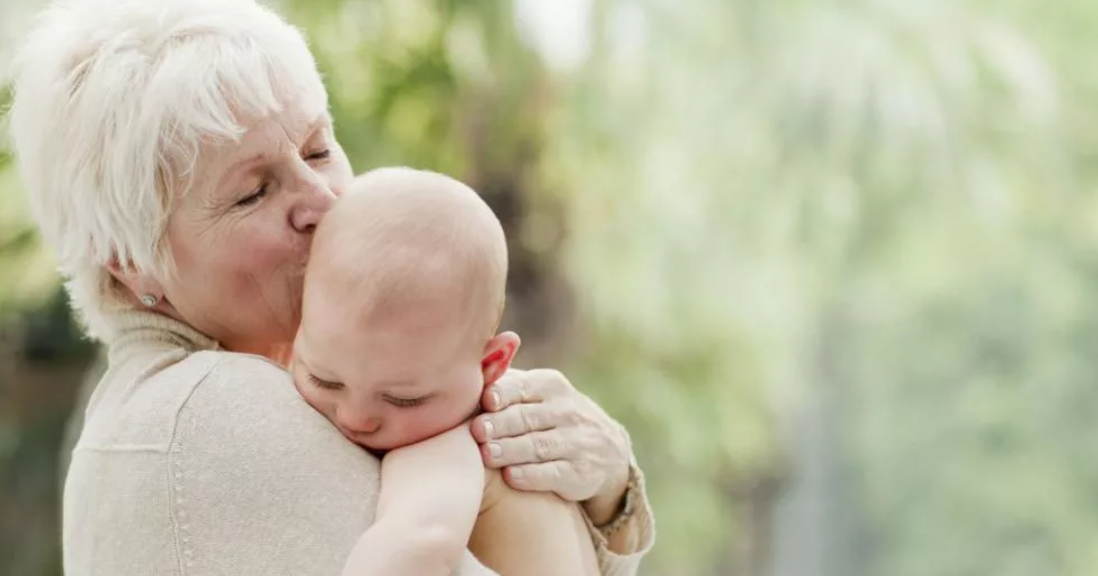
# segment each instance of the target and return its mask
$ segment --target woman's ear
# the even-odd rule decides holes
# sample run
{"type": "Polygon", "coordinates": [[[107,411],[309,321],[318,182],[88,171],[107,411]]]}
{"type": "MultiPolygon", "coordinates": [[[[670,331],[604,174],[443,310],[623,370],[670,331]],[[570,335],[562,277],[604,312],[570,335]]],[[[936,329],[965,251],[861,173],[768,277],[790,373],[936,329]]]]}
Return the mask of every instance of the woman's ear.
{"type": "Polygon", "coordinates": [[[521,342],[517,334],[513,332],[502,332],[491,339],[485,346],[481,364],[483,377],[485,386],[493,383],[497,380],[508,370],[521,342]]]}
{"type": "Polygon", "coordinates": [[[106,266],[112,277],[127,289],[133,295],[135,302],[140,302],[149,307],[153,307],[143,300],[152,296],[151,302],[158,303],[164,297],[163,288],[150,275],[139,272],[134,268],[126,269],[121,266],[116,258],[112,258],[106,266]]]}

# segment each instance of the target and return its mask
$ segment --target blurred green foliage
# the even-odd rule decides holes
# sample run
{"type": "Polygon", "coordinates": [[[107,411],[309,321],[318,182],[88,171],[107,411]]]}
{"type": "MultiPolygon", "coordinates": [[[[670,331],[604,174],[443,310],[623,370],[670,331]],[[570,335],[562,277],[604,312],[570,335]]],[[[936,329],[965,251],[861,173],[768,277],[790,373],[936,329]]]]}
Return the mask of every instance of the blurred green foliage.
{"type": "MultiPolygon", "coordinates": [[[[1098,169],[1098,69],[1090,62],[1098,47],[1098,5],[1084,0],[1048,4],[1034,0],[904,1],[596,0],[569,4],[589,8],[588,27],[557,35],[588,50],[579,62],[559,67],[524,20],[537,2],[426,0],[282,0],[275,4],[308,34],[329,88],[340,139],[358,171],[386,164],[410,164],[452,173],[480,190],[501,216],[510,239],[513,262],[507,322],[525,335],[524,361],[560,367],[630,429],[658,517],[659,541],[644,573],[800,576],[979,576],[986,574],[1086,576],[1098,572],[1098,457],[1088,437],[1098,402],[1091,380],[1098,371],[1098,169]]],[[[8,157],[0,155],[0,317],[26,334],[27,318],[48,318],[57,283],[34,234],[8,157]]],[[[0,422],[0,469],[10,478],[59,440],[29,444],[23,422],[0,422]]],[[[53,544],[20,551],[20,564],[53,574],[55,559],[27,560],[29,554],[55,554],[53,544]]],[[[30,348],[23,337],[7,340],[9,353],[25,358],[30,348]]]]}

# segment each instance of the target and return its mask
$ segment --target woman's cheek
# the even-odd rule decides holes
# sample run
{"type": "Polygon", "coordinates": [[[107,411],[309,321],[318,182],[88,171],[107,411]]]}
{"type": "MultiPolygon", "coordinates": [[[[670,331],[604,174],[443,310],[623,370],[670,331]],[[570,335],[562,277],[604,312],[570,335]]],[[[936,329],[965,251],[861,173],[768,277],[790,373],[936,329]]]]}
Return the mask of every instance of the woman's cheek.
{"type": "Polygon", "coordinates": [[[289,213],[285,210],[280,210],[273,214],[269,214],[255,223],[249,243],[251,250],[251,257],[258,267],[272,272],[287,264],[298,262],[304,262],[304,254],[309,246],[305,240],[287,224],[289,213]]]}

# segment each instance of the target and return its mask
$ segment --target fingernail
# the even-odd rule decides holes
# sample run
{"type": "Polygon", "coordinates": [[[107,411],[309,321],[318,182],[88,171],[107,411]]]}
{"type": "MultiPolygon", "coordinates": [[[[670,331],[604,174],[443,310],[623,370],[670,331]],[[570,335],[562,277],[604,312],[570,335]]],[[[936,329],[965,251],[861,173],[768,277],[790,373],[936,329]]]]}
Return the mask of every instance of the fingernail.
{"type": "Polygon", "coordinates": [[[485,435],[485,439],[488,440],[492,438],[494,434],[494,427],[491,421],[485,420],[483,426],[485,435]]]}
{"type": "Polygon", "coordinates": [[[502,447],[497,443],[489,443],[489,451],[492,457],[497,458],[501,456],[502,452],[502,447]]]}
{"type": "Polygon", "coordinates": [[[519,480],[523,478],[523,469],[515,467],[510,469],[510,475],[513,480],[519,480]]]}
{"type": "Polygon", "coordinates": [[[500,394],[497,390],[493,390],[491,394],[493,399],[493,406],[496,408],[500,408],[502,404],[502,399],[500,394]]]}

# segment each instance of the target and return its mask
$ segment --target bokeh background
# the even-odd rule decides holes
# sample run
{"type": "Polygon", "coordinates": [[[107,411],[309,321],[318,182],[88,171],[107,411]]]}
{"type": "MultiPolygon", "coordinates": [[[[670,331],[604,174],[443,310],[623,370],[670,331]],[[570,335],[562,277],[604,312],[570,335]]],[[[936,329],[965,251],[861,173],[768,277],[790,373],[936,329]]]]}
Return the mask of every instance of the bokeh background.
{"type": "MultiPolygon", "coordinates": [[[[410,0],[283,0],[273,3],[306,32],[324,71],[340,139],[358,170],[406,163],[453,174],[481,190],[507,226],[513,258],[507,324],[524,335],[523,366],[556,366],[628,427],[647,475],[660,535],[643,573],[654,576],[1094,576],[1098,571],[1098,269],[1098,4],[1092,0],[410,0]]],[[[97,374],[100,352],[72,324],[48,251],[39,244],[11,158],[0,153],[0,576],[58,576],[58,494],[73,410],[97,374]]],[[[12,48],[42,0],[1,0],[0,5],[0,78],[5,77],[12,48]]]]}

